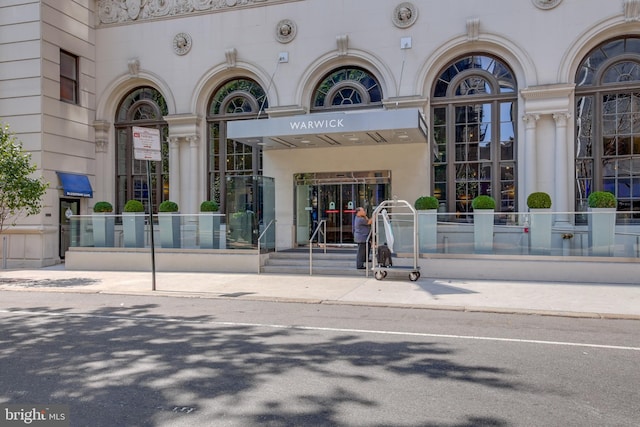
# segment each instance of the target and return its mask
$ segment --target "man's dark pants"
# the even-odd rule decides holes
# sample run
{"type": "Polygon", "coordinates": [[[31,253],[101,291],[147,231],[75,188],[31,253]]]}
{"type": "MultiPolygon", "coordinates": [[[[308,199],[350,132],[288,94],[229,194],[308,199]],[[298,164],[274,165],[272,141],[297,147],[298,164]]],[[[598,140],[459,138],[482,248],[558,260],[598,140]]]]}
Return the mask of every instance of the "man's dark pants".
{"type": "Polygon", "coordinates": [[[358,242],[357,256],[356,263],[357,268],[362,268],[363,269],[365,268],[365,264],[367,248],[367,243],[365,242],[358,242]]]}

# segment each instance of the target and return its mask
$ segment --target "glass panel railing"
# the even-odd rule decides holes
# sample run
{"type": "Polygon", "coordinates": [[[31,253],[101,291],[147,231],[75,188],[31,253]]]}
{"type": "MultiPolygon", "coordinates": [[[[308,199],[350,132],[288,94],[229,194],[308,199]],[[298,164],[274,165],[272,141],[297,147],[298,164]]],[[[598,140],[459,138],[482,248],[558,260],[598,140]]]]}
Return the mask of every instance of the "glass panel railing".
{"type": "Polygon", "coordinates": [[[586,224],[575,225],[567,222],[559,222],[557,218],[573,217],[575,212],[566,213],[539,211],[534,212],[500,213],[465,213],[463,218],[455,213],[418,211],[418,239],[421,253],[517,255],[537,255],[558,257],[567,256],[602,256],[632,258],[640,258],[640,225],[616,225],[616,212],[602,213],[590,211],[580,213],[586,220],[586,224]],[[492,218],[487,221],[482,220],[488,215],[492,218]]]}
{"type": "MultiPolygon", "coordinates": [[[[531,255],[556,257],[577,256],[603,256],[623,258],[640,258],[640,224],[615,224],[615,210],[613,216],[602,213],[586,212],[579,213],[586,219],[586,223],[577,225],[566,222],[559,222],[556,218],[574,218],[576,213],[541,212],[495,213],[482,214],[465,212],[464,218],[455,213],[418,211],[416,218],[418,222],[416,229],[419,254],[450,254],[531,255]]],[[[220,213],[202,213],[198,214],[173,214],[171,221],[166,222],[154,214],[154,242],[157,248],[167,247],[189,249],[258,249],[257,237],[254,245],[235,247],[228,245],[228,241],[237,242],[241,234],[252,235],[255,229],[261,232],[261,249],[275,249],[275,221],[256,227],[252,221],[239,221],[230,227],[226,224],[225,215],[220,213]]],[[[97,214],[93,215],[75,215],[70,218],[71,238],[71,247],[102,247],[111,248],[150,247],[148,215],[132,216],[125,215],[97,214]]],[[[397,213],[391,216],[388,226],[383,223],[378,224],[379,242],[388,244],[393,237],[393,253],[410,254],[414,253],[414,219],[411,213],[403,216],[397,213]]]]}
{"type": "MultiPolygon", "coordinates": [[[[96,214],[94,215],[75,215],[70,218],[70,227],[72,232],[71,247],[136,248],[150,248],[150,227],[147,214],[96,214]]],[[[157,248],[214,249],[226,249],[227,234],[224,213],[176,214],[154,214],[153,230],[154,234],[154,243],[157,248]]]]}

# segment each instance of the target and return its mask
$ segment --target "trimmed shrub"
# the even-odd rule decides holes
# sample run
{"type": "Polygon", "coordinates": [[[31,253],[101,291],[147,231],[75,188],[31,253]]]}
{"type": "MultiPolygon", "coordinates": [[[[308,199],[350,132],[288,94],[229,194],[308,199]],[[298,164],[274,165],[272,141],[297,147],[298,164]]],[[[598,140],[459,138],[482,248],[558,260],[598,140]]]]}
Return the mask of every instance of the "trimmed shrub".
{"type": "Polygon", "coordinates": [[[178,204],[175,202],[168,200],[166,200],[159,204],[158,211],[164,213],[168,212],[178,212],[179,208],[178,204]]]}
{"type": "Polygon", "coordinates": [[[596,191],[591,193],[588,197],[588,206],[591,208],[617,208],[617,201],[615,196],[613,193],[605,191],[596,191]]]}
{"type": "Polygon", "coordinates": [[[207,200],[209,201],[203,201],[200,206],[200,211],[203,212],[217,212],[219,211],[219,207],[217,203],[218,202],[207,200]]]}
{"type": "Polygon", "coordinates": [[[131,212],[135,213],[138,212],[143,212],[145,211],[144,206],[141,201],[135,200],[128,200],[123,208],[123,212],[131,213],[131,212]]]}
{"type": "Polygon", "coordinates": [[[106,201],[99,201],[94,204],[93,211],[95,213],[108,213],[113,212],[113,207],[111,203],[106,201]]]}
{"type": "Polygon", "coordinates": [[[479,195],[472,200],[472,209],[477,210],[488,209],[486,210],[495,209],[496,201],[491,196],[485,195],[479,195]]]}
{"type": "Polygon", "coordinates": [[[421,196],[415,201],[414,206],[416,210],[428,210],[437,209],[439,204],[438,199],[433,196],[421,196]]]}
{"type": "Polygon", "coordinates": [[[546,209],[551,208],[552,202],[550,196],[545,192],[534,192],[529,195],[527,199],[527,207],[534,209],[546,209]]]}

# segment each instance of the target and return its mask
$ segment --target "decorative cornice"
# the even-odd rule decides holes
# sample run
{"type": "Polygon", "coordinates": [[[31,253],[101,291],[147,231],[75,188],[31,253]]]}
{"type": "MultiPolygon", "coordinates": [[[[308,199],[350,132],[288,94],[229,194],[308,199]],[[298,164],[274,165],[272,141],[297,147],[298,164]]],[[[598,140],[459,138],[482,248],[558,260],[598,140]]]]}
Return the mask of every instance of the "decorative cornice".
{"type": "Polygon", "coordinates": [[[524,114],[522,117],[523,122],[524,122],[527,129],[535,129],[537,121],[541,118],[539,114],[524,114]]]}
{"type": "Polygon", "coordinates": [[[236,66],[237,54],[237,50],[234,48],[230,48],[226,50],[225,51],[225,59],[226,57],[227,68],[233,68],[236,66]]]}
{"type": "Polygon", "coordinates": [[[625,22],[629,22],[640,21],[640,0],[625,0],[623,6],[624,15],[625,19],[625,22]]]}
{"type": "Polygon", "coordinates": [[[401,108],[424,108],[428,101],[428,98],[419,96],[403,96],[401,97],[394,97],[383,100],[383,104],[386,110],[391,110],[401,108]]]}
{"type": "Polygon", "coordinates": [[[168,123],[169,129],[169,140],[180,138],[199,137],[199,133],[198,130],[200,122],[200,116],[189,114],[177,114],[175,115],[164,116],[164,120],[168,123]]]}
{"type": "Polygon", "coordinates": [[[346,34],[341,34],[343,35],[338,35],[336,38],[337,45],[338,55],[343,56],[347,54],[348,50],[348,35],[346,34]]]}
{"type": "Polygon", "coordinates": [[[283,19],[277,23],[276,28],[276,40],[282,43],[288,43],[294,39],[296,35],[297,31],[297,26],[293,20],[287,19],[283,19]]]}
{"type": "Polygon", "coordinates": [[[289,116],[299,115],[308,113],[304,107],[297,105],[290,105],[288,106],[269,107],[265,111],[269,118],[289,116]]]}
{"type": "Polygon", "coordinates": [[[103,153],[107,152],[108,145],[109,131],[111,127],[111,123],[107,121],[101,120],[96,120],[91,124],[94,128],[95,132],[94,138],[95,144],[95,153],[103,153]]]}
{"type": "Polygon", "coordinates": [[[140,69],[140,63],[138,59],[137,58],[133,58],[133,59],[128,60],[127,66],[128,66],[129,75],[132,77],[137,77],[140,69]]]}
{"type": "Polygon", "coordinates": [[[97,25],[112,25],[154,20],[173,17],[180,17],[199,14],[221,12],[232,10],[291,2],[302,0],[180,0],[99,0],[97,4],[97,25]]]}
{"type": "Polygon", "coordinates": [[[476,41],[479,39],[480,25],[480,19],[476,17],[475,18],[471,18],[466,21],[467,35],[467,41],[476,41]]]}
{"type": "Polygon", "coordinates": [[[393,12],[392,21],[396,27],[404,29],[409,27],[415,23],[418,17],[418,9],[413,3],[409,2],[403,2],[396,6],[393,12]]]}
{"type": "Polygon", "coordinates": [[[575,84],[558,84],[556,85],[547,85],[535,86],[523,89],[520,92],[524,99],[546,98],[555,97],[563,97],[568,96],[573,93],[575,88],[575,84]]]}
{"type": "Polygon", "coordinates": [[[547,9],[551,9],[557,6],[562,0],[532,0],[533,4],[540,9],[547,10],[547,9]]]}

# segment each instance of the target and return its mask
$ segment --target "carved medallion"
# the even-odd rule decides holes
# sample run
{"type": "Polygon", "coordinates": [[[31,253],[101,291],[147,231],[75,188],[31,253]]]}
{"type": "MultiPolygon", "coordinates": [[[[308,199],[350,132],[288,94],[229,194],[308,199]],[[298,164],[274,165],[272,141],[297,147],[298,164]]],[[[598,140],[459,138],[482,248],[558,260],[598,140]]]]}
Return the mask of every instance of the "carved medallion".
{"type": "Polygon", "coordinates": [[[548,9],[551,9],[557,6],[561,1],[562,0],[532,0],[533,4],[537,7],[544,10],[548,9]]]}
{"type": "Polygon", "coordinates": [[[190,35],[186,33],[179,33],[174,36],[173,43],[173,48],[176,54],[180,55],[184,55],[190,51],[192,44],[192,39],[190,35]]]}
{"type": "Polygon", "coordinates": [[[293,21],[288,19],[285,19],[278,22],[276,26],[276,38],[279,42],[283,43],[287,43],[294,39],[297,30],[296,25],[293,21]]]}
{"type": "Polygon", "coordinates": [[[394,25],[400,28],[408,28],[416,22],[418,15],[418,10],[415,5],[409,2],[401,3],[394,9],[392,19],[394,25]]]}

